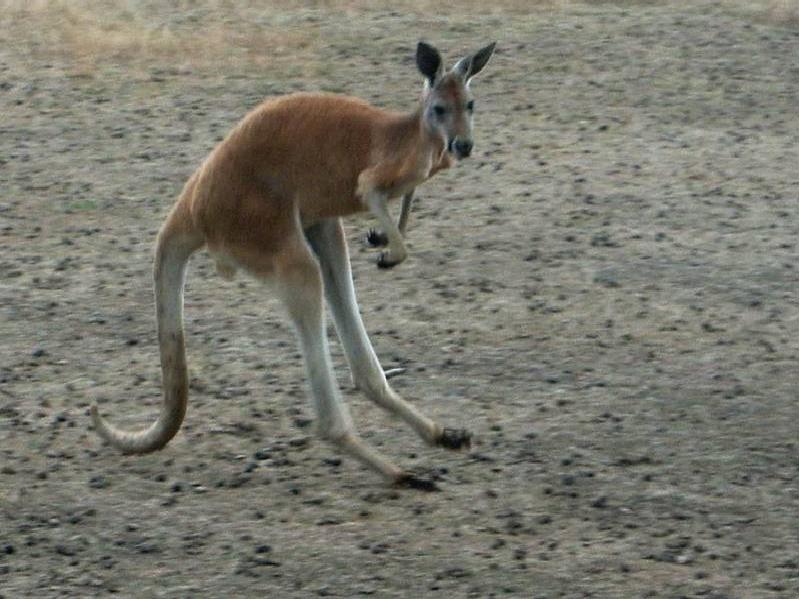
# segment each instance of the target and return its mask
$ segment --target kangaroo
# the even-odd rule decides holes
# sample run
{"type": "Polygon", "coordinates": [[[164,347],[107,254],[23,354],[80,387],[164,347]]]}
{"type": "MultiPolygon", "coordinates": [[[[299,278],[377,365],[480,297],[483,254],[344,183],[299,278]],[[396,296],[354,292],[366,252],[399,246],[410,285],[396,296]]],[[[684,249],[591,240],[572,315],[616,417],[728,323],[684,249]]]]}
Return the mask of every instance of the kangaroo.
{"type": "Polygon", "coordinates": [[[494,51],[494,43],[460,60],[446,72],[437,49],[421,41],[416,48],[416,63],[425,80],[418,106],[410,113],[397,113],[377,108],[358,98],[323,93],[299,93],[268,99],[245,116],[190,177],[157,235],[154,265],[155,301],[164,399],[158,418],[149,428],[136,432],[122,431],[101,417],[96,404],[90,409],[95,428],[102,438],[123,453],[142,454],[162,449],[177,433],[185,416],[188,394],[188,378],[183,325],[183,292],[188,259],[205,246],[222,277],[230,279],[239,269],[272,285],[287,308],[302,349],[320,436],[399,486],[428,490],[438,489],[431,478],[402,469],[364,442],[358,435],[335,382],[327,341],[323,297],[327,300],[355,384],[371,401],[406,421],[427,444],[453,449],[470,448],[471,432],[443,427],[420,412],[390,388],[365,330],[358,309],[341,217],[368,209],[382,227],[386,248],[377,257],[378,268],[392,268],[407,258],[401,227],[394,223],[387,209],[388,200],[403,196],[409,201],[416,186],[471,153],[473,104],[469,80],[484,68],[494,51]]]}

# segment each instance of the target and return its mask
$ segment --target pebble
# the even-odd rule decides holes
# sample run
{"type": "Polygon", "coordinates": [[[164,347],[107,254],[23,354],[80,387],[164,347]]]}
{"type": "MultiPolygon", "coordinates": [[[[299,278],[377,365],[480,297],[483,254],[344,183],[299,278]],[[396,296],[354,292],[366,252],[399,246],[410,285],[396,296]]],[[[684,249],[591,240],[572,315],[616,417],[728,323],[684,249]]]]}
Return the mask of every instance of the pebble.
{"type": "Polygon", "coordinates": [[[257,451],[254,453],[254,458],[257,460],[265,460],[270,459],[272,455],[271,452],[266,449],[262,449],[257,451]]]}
{"type": "Polygon", "coordinates": [[[89,487],[96,489],[103,489],[109,487],[110,483],[106,476],[102,475],[96,475],[91,477],[89,481],[89,487]]]}

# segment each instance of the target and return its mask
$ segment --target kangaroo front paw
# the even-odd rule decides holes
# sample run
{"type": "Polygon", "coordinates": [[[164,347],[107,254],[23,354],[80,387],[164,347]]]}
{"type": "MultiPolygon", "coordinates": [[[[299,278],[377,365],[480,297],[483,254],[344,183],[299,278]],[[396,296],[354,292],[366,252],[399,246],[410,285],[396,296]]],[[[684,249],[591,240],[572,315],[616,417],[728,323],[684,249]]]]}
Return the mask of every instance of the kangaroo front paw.
{"type": "Polygon", "coordinates": [[[432,478],[415,474],[409,471],[405,471],[395,479],[395,485],[399,487],[414,489],[430,492],[441,490],[436,484],[432,478]]]}
{"type": "Polygon", "coordinates": [[[379,254],[376,264],[381,269],[388,269],[393,267],[405,260],[405,256],[396,260],[389,251],[384,251],[379,254]]]}
{"type": "Polygon", "coordinates": [[[465,429],[460,429],[444,428],[441,435],[437,440],[436,444],[444,448],[454,450],[467,449],[471,449],[471,443],[472,433],[465,429]]]}
{"type": "Polygon", "coordinates": [[[384,247],[388,245],[388,236],[384,232],[371,228],[368,232],[365,238],[367,244],[373,248],[377,248],[384,247]]]}

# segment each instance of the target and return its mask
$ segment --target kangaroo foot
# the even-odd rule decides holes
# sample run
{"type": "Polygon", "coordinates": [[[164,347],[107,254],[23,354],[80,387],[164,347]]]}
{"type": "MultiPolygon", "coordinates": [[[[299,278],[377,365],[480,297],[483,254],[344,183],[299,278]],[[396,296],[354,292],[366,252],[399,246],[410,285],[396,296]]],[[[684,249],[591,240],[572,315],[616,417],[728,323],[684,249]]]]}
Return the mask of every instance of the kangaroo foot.
{"type": "Polygon", "coordinates": [[[444,428],[440,437],[436,442],[436,444],[444,448],[454,450],[459,450],[463,448],[467,449],[471,449],[471,443],[472,433],[465,429],[460,429],[444,428]]]}

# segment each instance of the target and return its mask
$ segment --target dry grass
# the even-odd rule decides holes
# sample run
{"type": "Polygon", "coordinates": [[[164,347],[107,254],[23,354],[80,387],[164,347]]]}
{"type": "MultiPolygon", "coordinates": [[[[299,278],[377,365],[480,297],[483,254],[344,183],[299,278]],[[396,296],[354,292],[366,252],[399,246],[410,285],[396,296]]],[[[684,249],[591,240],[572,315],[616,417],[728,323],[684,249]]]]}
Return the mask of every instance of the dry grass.
{"type": "Polygon", "coordinates": [[[384,5],[366,0],[273,0],[269,3],[253,0],[176,0],[167,4],[151,0],[0,0],[0,26],[11,38],[15,53],[60,64],[70,73],[94,77],[104,65],[124,65],[131,70],[165,66],[209,71],[249,69],[268,66],[271,72],[295,75],[314,71],[318,66],[322,47],[331,41],[321,29],[334,22],[348,26],[357,18],[380,11],[421,17],[442,15],[444,10],[458,12],[461,18],[471,11],[501,13],[529,12],[532,6],[542,9],[555,8],[565,0],[496,0],[490,9],[481,7],[481,0],[460,0],[457,7],[432,0],[395,0],[384,5]]]}
{"type": "Polygon", "coordinates": [[[167,64],[175,67],[218,68],[240,64],[263,64],[268,60],[273,67],[282,60],[301,60],[311,51],[316,37],[313,25],[300,28],[258,27],[234,14],[229,20],[209,19],[188,19],[183,23],[167,22],[141,3],[120,1],[90,2],[57,0],[49,1],[8,1],[0,17],[0,26],[17,38],[16,42],[37,56],[66,61],[74,71],[91,72],[104,63],[125,64],[133,67],[143,64],[167,64]]]}
{"type": "MultiPolygon", "coordinates": [[[[361,18],[370,13],[391,11],[400,15],[425,18],[450,14],[462,18],[470,14],[522,15],[534,11],[555,11],[581,3],[576,0],[495,0],[487,5],[483,0],[460,0],[454,3],[444,3],[440,0],[394,0],[385,4],[366,0],[272,0],[268,3],[255,0],[176,0],[167,4],[151,0],[0,0],[0,26],[12,39],[17,51],[64,63],[70,71],[89,75],[105,64],[124,64],[129,67],[163,65],[200,70],[243,69],[268,65],[273,72],[313,69],[318,60],[319,50],[328,41],[319,24],[361,18]]],[[[797,0],[738,0],[729,4],[755,19],[792,24],[797,23],[797,0]]],[[[655,0],[615,0],[626,6],[653,4],[655,0]]],[[[585,0],[583,4],[608,3],[614,0],[585,0]]]]}
{"type": "Polygon", "coordinates": [[[767,8],[767,13],[769,18],[776,22],[789,24],[797,26],[798,22],[798,4],[797,0],[769,0],[767,8]]]}

